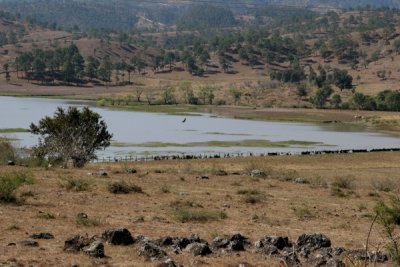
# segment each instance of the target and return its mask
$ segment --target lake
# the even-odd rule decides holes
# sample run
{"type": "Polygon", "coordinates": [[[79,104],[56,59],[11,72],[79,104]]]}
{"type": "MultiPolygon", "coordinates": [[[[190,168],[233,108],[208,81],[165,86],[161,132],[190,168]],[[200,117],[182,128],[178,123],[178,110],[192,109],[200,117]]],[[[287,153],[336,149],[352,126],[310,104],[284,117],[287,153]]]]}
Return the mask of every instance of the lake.
{"type": "MultiPolygon", "coordinates": [[[[196,116],[182,116],[153,113],[122,111],[96,107],[92,106],[93,110],[101,115],[107,124],[110,132],[114,134],[112,145],[104,151],[97,153],[100,157],[157,155],[187,153],[185,154],[248,153],[258,154],[272,152],[293,152],[319,150],[395,148],[400,147],[400,138],[380,133],[365,131],[356,131],[342,127],[337,129],[331,125],[322,125],[303,123],[272,122],[234,119],[214,116],[210,114],[195,114],[196,116]]],[[[17,97],[0,97],[0,129],[9,128],[28,128],[31,122],[37,123],[44,116],[53,114],[58,106],[64,107],[73,106],[81,107],[87,105],[91,106],[90,102],[53,99],[27,98],[17,97]]],[[[14,143],[21,147],[31,147],[37,144],[38,137],[27,133],[10,133],[0,135],[17,139],[14,143]]]]}

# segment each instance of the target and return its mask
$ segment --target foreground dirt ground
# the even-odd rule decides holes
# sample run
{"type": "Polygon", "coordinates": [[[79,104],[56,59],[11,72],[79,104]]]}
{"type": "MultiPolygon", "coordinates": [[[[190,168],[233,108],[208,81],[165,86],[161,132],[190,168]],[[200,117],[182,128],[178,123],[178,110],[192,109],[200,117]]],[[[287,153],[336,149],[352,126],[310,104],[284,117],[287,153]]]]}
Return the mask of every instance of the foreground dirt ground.
{"type": "MultiPolygon", "coordinates": [[[[96,260],[84,254],[71,254],[63,252],[64,240],[76,234],[100,235],[108,228],[125,227],[134,235],[142,235],[154,239],[166,236],[188,236],[195,233],[210,243],[214,237],[239,233],[249,238],[251,244],[265,235],[283,235],[294,241],[303,233],[321,232],[331,239],[333,248],[341,246],[350,249],[364,249],[377,200],[387,200],[392,196],[399,196],[400,163],[400,153],[396,152],[358,154],[266,157],[142,162],[89,165],[83,169],[33,168],[10,166],[0,167],[1,174],[17,170],[32,173],[36,183],[22,187],[19,192],[25,195],[25,202],[19,205],[0,204],[0,266],[70,266],[75,263],[81,266],[157,266],[158,262],[151,262],[138,255],[137,247],[105,246],[106,259],[96,260]],[[173,214],[173,204],[177,201],[194,203],[206,210],[223,211],[227,218],[210,220],[205,222],[178,222],[173,214]],[[114,181],[126,181],[140,186],[144,193],[111,194],[106,187],[114,181]],[[38,241],[40,247],[28,247],[20,245],[20,241],[29,239],[30,235],[42,232],[52,233],[56,239],[38,241]],[[258,203],[248,203],[237,193],[241,190],[258,190],[262,197],[258,203]],[[83,191],[68,190],[65,186],[67,179],[87,182],[90,186],[83,191]],[[95,222],[87,227],[76,222],[77,214],[84,212],[95,222]],[[259,177],[250,175],[251,170],[262,170],[266,174],[259,177]],[[109,175],[100,177],[91,174],[103,170],[109,175]],[[334,187],[339,181],[346,181],[348,186],[334,187]],[[137,173],[126,173],[127,168],[136,168],[137,173]],[[209,179],[200,179],[202,175],[209,179]],[[7,245],[16,242],[15,246],[7,245]]],[[[285,266],[276,259],[247,251],[239,253],[225,253],[203,257],[194,257],[186,253],[168,255],[184,266],[235,266],[245,262],[253,266],[285,266]]],[[[370,239],[370,250],[382,248],[385,241],[380,224],[375,224],[370,239]]]]}

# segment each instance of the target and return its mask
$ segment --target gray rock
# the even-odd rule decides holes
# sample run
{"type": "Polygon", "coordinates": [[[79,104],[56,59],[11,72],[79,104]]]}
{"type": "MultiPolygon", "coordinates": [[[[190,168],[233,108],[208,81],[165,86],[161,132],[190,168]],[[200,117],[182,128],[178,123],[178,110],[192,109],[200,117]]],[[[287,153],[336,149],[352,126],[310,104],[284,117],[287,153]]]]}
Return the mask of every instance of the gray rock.
{"type": "Polygon", "coordinates": [[[273,245],[268,245],[268,244],[263,247],[262,247],[260,251],[262,252],[260,253],[266,254],[264,255],[270,256],[279,254],[279,251],[277,247],[273,245]]]}
{"type": "Polygon", "coordinates": [[[157,245],[149,241],[146,242],[145,241],[139,249],[139,255],[142,256],[143,256],[153,261],[155,260],[159,260],[166,256],[166,253],[157,245]]]}
{"type": "Polygon", "coordinates": [[[83,248],[83,251],[89,255],[96,258],[101,258],[105,257],[105,252],[103,243],[100,241],[95,241],[88,246],[83,248]]]}
{"type": "Polygon", "coordinates": [[[284,253],[282,260],[286,263],[286,266],[291,267],[298,267],[302,266],[300,261],[297,256],[297,254],[293,251],[290,253],[284,253]]]}
{"type": "Polygon", "coordinates": [[[77,214],[77,219],[81,220],[88,219],[88,215],[85,213],[82,212],[77,214]]]}
{"type": "Polygon", "coordinates": [[[38,245],[40,244],[36,241],[32,240],[24,240],[19,243],[23,246],[36,247],[40,246],[38,245]]]}
{"type": "Polygon", "coordinates": [[[353,251],[349,251],[346,253],[349,258],[356,260],[360,260],[362,261],[367,260],[382,263],[388,261],[389,257],[384,253],[380,251],[375,251],[366,253],[365,250],[351,250],[353,251]]]}
{"type": "Polygon", "coordinates": [[[329,259],[326,263],[325,267],[346,267],[345,263],[340,260],[334,259],[329,259]]]}
{"type": "Polygon", "coordinates": [[[217,237],[213,239],[212,246],[218,249],[221,248],[227,248],[230,242],[228,239],[221,237],[217,237]]]}
{"type": "Polygon", "coordinates": [[[137,173],[137,170],[133,168],[128,168],[127,167],[126,172],[130,174],[134,174],[137,173]]]}
{"type": "Polygon", "coordinates": [[[131,234],[128,229],[124,228],[117,228],[115,229],[109,229],[105,231],[102,235],[102,239],[108,243],[114,245],[130,245],[134,243],[135,242],[131,234]]]}
{"type": "Polygon", "coordinates": [[[63,250],[66,252],[78,252],[82,250],[83,248],[88,246],[95,241],[94,238],[90,238],[86,236],[77,235],[68,239],[64,242],[64,246],[63,250]]]}
{"type": "Polygon", "coordinates": [[[212,252],[210,248],[207,244],[201,243],[199,243],[195,242],[197,243],[192,243],[187,246],[185,250],[195,256],[205,256],[211,254],[212,252]]]}
{"type": "Polygon", "coordinates": [[[310,182],[304,178],[300,177],[296,178],[294,181],[294,183],[303,184],[309,184],[310,182]]]}
{"type": "Polygon", "coordinates": [[[320,233],[311,233],[309,234],[303,234],[297,239],[296,243],[297,247],[302,249],[305,248],[307,249],[314,250],[325,247],[330,247],[331,243],[330,239],[326,236],[320,233]]]}
{"type": "Polygon", "coordinates": [[[281,250],[286,247],[292,247],[292,243],[289,241],[288,237],[276,236],[265,236],[255,244],[257,248],[258,247],[263,247],[268,245],[272,245],[281,250]]]}
{"type": "Polygon", "coordinates": [[[264,176],[266,175],[264,171],[263,170],[255,169],[256,170],[252,170],[250,173],[251,177],[259,177],[264,176]]]}
{"type": "Polygon", "coordinates": [[[54,239],[54,236],[50,233],[36,233],[38,234],[33,234],[29,237],[31,238],[36,239],[54,239]]]}

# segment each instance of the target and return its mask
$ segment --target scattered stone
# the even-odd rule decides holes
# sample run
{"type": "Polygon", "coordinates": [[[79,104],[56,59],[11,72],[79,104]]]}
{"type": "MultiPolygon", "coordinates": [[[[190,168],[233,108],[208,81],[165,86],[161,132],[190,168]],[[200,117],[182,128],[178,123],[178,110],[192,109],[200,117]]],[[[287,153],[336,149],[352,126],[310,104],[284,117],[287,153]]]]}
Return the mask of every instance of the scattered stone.
{"type": "Polygon", "coordinates": [[[196,176],[196,179],[209,179],[209,176],[203,175],[201,176],[196,176]]]}
{"type": "Polygon", "coordinates": [[[188,245],[185,250],[192,254],[194,256],[205,256],[211,254],[212,252],[208,244],[195,242],[188,245]]]}
{"type": "Polygon", "coordinates": [[[83,248],[83,251],[89,255],[96,258],[101,258],[105,257],[105,252],[103,243],[100,241],[95,241],[88,246],[83,248]]]}
{"type": "Polygon", "coordinates": [[[340,260],[334,259],[329,259],[326,263],[325,267],[346,267],[345,263],[340,260]]]}
{"type": "Polygon", "coordinates": [[[108,173],[104,171],[100,171],[95,174],[100,177],[104,177],[108,176],[108,173]]]}
{"type": "Polygon", "coordinates": [[[282,260],[285,262],[286,266],[291,267],[298,267],[302,266],[299,259],[298,258],[296,252],[293,251],[289,253],[284,253],[282,260]]]}
{"type": "Polygon", "coordinates": [[[54,239],[54,236],[50,233],[36,233],[38,234],[33,234],[29,237],[31,238],[36,239],[54,239]]]}
{"type": "Polygon", "coordinates": [[[276,236],[264,236],[261,240],[257,241],[255,245],[257,248],[261,248],[265,246],[271,245],[276,247],[277,249],[281,250],[286,247],[292,247],[292,243],[289,241],[288,237],[276,236]]]}
{"type": "Polygon", "coordinates": [[[72,265],[69,266],[71,267],[78,267],[80,266],[76,264],[72,264],[72,265]]]}
{"type": "Polygon", "coordinates": [[[335,256],[339,256],[343,254],[343,253],[347,251],[343,248],[341,247],[337,247],[332,250],[332,254],[335,256]]]}
{"type": "Polygon", "coordinates": [[[218,249],[221,248],[227,248],[230,242],[228,239],[221,237],[217,237],[213,239],[212,246],[218,249]]]}
{"type": "Polygon", "coordinates": [[[303,234],[297,239],[296,244],[298,248],[303,249],[307,249],[314,250],[325,247],[330,247],[331,243],[330,239],[326,236],[320,233],[312,233],[308,234],[303,234]]]}
{"type": "Polygon", "coordinates": [[[250,174],[252,178],[253,177],[259,177],[264,176],[266,175],[264,171],[263,170],[255,169],[256,170],[252,170],[250,174]]]}
{"type": "Polygon", "coordinates": [[[262,247],[261,252],[266,255],[269,256],[275,255],[279,254],[279,251],[277,247],[273,245],[264,245],[266,246],[262,247]]]}
{"type": "Polygon", "coordinates": [[[145,241],[141,247],[139,249],[139,255],[142,256],[143,256],[153,261],[155,260],[159,260],[166,256],[166,253],[157,245],[152,242],[148,241],[145,241]]]}
{"type": "Polygon", "coordinates": [[[168,259],[158,265],[158,267],[183,267],[183,265],[181,265],[175,262],[170,259],[168,259]]]}
{"type": "Polygon", "coordinates": [[[12,242],[13,243],[8,243],[7,246],[16,246],[16,243],[12,242]]]}
{"type": "Polygon", "coordinates": [[[174,239],[176,239],[169,236],[165,236],[167,237],[163,237],[157,240],[156,243],[161,246],[170,246],[174,244],[174,239]]]}
{"type": "Polygon", "coordinates": [[[134,240],[131,234],[128,229],[124,228],[117,228],[115,229],[110,229],[105,231],[102,235],[102,239],[108,243],[114,245],[130,245],[134,243],[134,240]]]}
{"type": "Polygon", "coordinates": [[[229,249],[233,251],[244,251],[245,249],[245,245],[248,244],[247,240],[248,239],[240,234],[235,234],[230,238],[230,242],[228,248],[229,249]]]}
{"type": "Polygon", "coordinates": [[[130,174],[134,174],[137,173],[137,170],[133,168],[128,168],[127,167],[126,172],[130,174]]]}
{"type": "Polygon", "coordinates": [[[301,184],[307,184],[311,183],[306,179],[301,177],[299,177],[295,179],[294,182],[294,183],[301,184]]]}
{"type": "Polygon", "coordinates": [[[66,240],[64,244],[64,249],[62,249],[66,252],[78,252],[82,250],[83,248],[89,246],[94,240],[95,242],[94,238],[91,238],[79,235],[76,235],[66,240]]]}
{"type": "Polygon", "coordinates": [[[77,216],[78,221],[79,220],[83,220],[88,219],[88,215],[85,213],[78,213],[77,216]]]}
{"type": "Polygon", "coordinates": [[[189,195],[189,193],[185,192],[178,192],[178,195],[183,196],[189,195]]]}
{"type": "Polygon", "coordinates": [[[39,243],[37,241],[31,240],[23,240],[25,241],[21,241],[20,243],[22,246],[37,247],[39,246],[39,243]]]}
{"type": "Polygon", "coordinates": [[[15,162],[11,160],[10,159],[7,163],[8,166],[15,166],[15,162]]]}
{"type": "Polygon", "coordinates": [[[388,259],[389,257],[384,253],[380,251],[374,251],[366,253],[366,251],[364,250],[352,250],[347,253],[347,256],[355,260],[359,260],[363,261],[365,260],[372,261],[380,263],[388,261],[388,259]]]}

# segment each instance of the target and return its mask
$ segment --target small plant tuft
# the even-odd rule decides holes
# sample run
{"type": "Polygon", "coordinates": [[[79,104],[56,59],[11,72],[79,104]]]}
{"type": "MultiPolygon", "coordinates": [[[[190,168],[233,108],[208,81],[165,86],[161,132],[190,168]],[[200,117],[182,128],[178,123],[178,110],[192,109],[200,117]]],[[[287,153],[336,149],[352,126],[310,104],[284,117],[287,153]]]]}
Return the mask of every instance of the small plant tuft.
{"type": "Polygon", "coordinates": [[[101,223],[99,219],[95,218],[87,218],[79,217],[79,215],[76,219],[76,223],[79,225],[86,227],[95,227],[101,225],[101,223]]]}
{"type": "Polygon", "coordinates": [[[168,185],[164,184],[160,187],[160,192],[165,193],[170,193],[170,187],[168,185]]]}
{"type": "Polygon", "coordinates": [[[189,222],[195,222],[193,221],[201,222],[205,222],[211,220],[223,219],[227,218],[227,214],[222,211],[210,210],[204,208],[200,205],[190,201],[176,201],[169,204],[173,209],[173,216],[177,221],[182,223],[189,222]]]}
{"type": "Polygon", "coordinates": [[[110,193],[119,194],[127,194],[132,192],[137,193],[143,193],[143,191],[141,187],[134,184],[133,183],[129,184],[124,181],[117,181],[119,182],[114,182],[109,184],[108,186],[108,190],[110,193]]]}
{"type": "Polygon", "coordinates": [[[238,189],[237,194],[242,195],[242,197],[245,203],[254,204],[258,202],[260,202],[266,199],[266,197],[264,193],[259,191],[255,189],[242,189],[244,190],[239,190],[238,189]]]}
{"type": "Polygon", "coordinates": [[[303,206],[299,207],[293,207],[292,209],[297,218],[301,220],[307,220],[311,219],[315,217],[314,213],[306,206],[303,206]]]}
{"type": "Polygon", "coordinates": [[[88,191],[90,187],[91,183],[89,180],[81,179],[67,178],[63,184],[61,185],[64,187],[68,190],[77,192],[88,191]]]}

